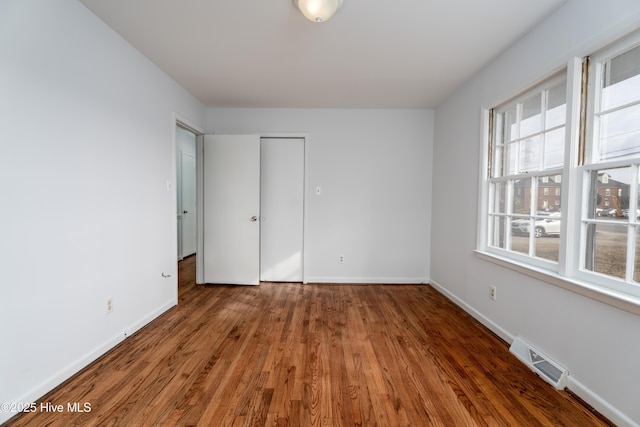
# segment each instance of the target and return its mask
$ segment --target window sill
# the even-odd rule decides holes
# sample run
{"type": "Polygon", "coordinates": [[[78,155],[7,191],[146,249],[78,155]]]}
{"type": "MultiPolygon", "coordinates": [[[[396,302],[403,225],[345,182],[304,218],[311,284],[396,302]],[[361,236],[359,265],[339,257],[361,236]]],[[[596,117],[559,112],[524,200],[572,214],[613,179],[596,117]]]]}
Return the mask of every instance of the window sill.
{"type": "Polygon", "coordinates": [[[509,269],[567,290],[640,316],[640,298],[584,281],[563,277],[557,274],[543,269],[528,265],[494,254],[478,250],[473,251],[478,258],[509,269]]]}

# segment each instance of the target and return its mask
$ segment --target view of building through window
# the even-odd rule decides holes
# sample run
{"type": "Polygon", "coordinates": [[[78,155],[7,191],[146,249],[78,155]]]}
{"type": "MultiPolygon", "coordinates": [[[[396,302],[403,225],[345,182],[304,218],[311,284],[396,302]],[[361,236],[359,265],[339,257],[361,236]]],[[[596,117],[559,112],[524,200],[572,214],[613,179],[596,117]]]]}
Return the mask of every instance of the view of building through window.
{"type": "Polygon", "coordinates": [[[586,219],[583,223],[584,243],[583,252],[585,270],[620,279],[632,284],[640,282],[640,211],[638,201],[638,171],[640,148],[640,46],[625,51],[608,53],[614,57],[594,58],[591,73],[594,79],[593,90],[593,116],[588,124],[591,128],[591,137],[587,143],[588,192],[586,219]]]}
{"type": "Polygon", "coordinates": [[[566,112],[566,85],[564,76],[560,76],[527,93],[523,96],[495,111],[495,126],[492,165],[490,213],[490,244],[523,256],[557,262],[559,249],[562,170],[564,161],[564,147],[566,112]]]}
{"type": "Polygon", "coordinates": [[[492,132],[489,138],[489,173],[487,178],[486,243],[487,249],[526,264],[547,269],[558,274],[567,271],[591,282],[640,296],[640,33],[591,57],[583,75],[569,75],[565,72],[551,78],[491,111],[492,132]],[[580,114],[567,119],[567,99],[581,99],[587,99],[580,114]],[[574,82],[589,82],[584,93],[573,93],[579,85],[572,83],[567,91],[567,77],[574,82]],[[578,121],[579,116],[581,123],[573,123],[569,129],[585,129],[580,135],[567,135],[567,120],[578,121]],[[563,206],[565,188],[576,188],[580,194],[566,198],[571,205],[563,206]],[[565,159],[565,153],[572,152],[571,141],[579,141],[578,155],[571,159],[565,159]],[[564,224],[563,212],[575,212],[569,220],[574,224],[564,224]],[[560,252],[560,247],[571,248],[572,257],[560,252]],[[559,268],[559,262],[572,263],[572,268],[559,268]],[[564,235],[564,229],[576,230],[568,237],[564,235]]]}
{"type": "Polygon", "coordinates": [[[627,230],[629,225],[631,180],[631,171],[629,167],[593,171],[590,185],[593,195],[587,214],[588,219],[599,219],[599,222],[588,222],[586,228],[588,239],[585,261],[585,269],[592,271],[624,279],[626,271],[627,249],[627,230]]]}

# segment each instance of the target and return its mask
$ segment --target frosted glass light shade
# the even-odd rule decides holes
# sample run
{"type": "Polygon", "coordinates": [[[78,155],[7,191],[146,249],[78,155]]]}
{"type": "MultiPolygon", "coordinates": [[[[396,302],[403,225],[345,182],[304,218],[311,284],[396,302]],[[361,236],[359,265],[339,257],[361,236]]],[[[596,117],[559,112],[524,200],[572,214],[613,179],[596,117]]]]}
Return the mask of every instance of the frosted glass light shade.
{"type": "Polygon", "coordinates": [[[323,22],[331,18],[335,13],[343,4],[343,0],[294,0],[294,2],[303,15],[308,19],[314,22],[323,22]]]}

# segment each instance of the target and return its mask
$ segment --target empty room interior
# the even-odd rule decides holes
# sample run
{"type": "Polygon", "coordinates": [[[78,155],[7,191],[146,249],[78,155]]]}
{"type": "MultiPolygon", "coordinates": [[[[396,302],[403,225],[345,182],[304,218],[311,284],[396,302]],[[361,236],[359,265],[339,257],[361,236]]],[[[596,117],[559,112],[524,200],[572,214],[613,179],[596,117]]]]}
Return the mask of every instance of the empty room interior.
{"type": "Polygon", "coordinates": [[[405,2],[342,0],[197,0],[166,2],[146,0],[0,0],[0,174],[3,184],[0,286],[0,425],[603,425],[640,426],[640,3],[636,0],[432,0],[405,2]]]}

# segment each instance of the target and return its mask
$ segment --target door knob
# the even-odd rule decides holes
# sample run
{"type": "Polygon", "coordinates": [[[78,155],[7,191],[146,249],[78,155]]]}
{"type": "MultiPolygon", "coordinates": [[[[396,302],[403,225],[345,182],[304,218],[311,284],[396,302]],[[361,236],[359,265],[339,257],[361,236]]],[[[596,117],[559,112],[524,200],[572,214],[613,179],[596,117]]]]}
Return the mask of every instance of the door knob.
{"type": "Polygon", "coordinates": [[[183,214],[188,214],[188,211],[187,210],[183,210],[183,214]]]}
{"type": "Polygon", "coordinates": [[[257,221],[258,217],[257,219],[257,216],[253,216],[249,219],[253,222],[257,221]]]}

